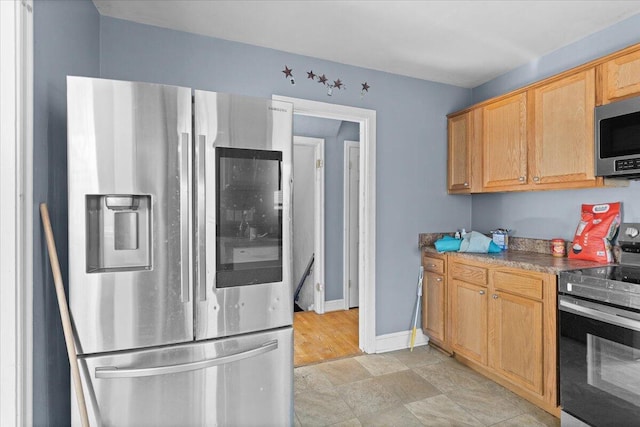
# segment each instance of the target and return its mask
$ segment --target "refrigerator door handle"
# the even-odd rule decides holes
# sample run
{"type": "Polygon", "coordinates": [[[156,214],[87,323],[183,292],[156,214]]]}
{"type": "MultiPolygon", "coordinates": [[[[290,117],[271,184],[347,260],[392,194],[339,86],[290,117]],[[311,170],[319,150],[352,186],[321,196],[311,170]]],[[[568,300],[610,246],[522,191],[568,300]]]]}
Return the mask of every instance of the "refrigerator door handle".
{"type": "Polygon", "coordinates": [[[205,183],[206,135],[199,135],[196,147],[195,175],[196,185],[196,212],[197,216],[196,243],[196,264],[195,268],[196,284],[198,291],[198,297],[200,301],[206,301],[206,268],[204,267],[206,264],[205,230],[206,212],[205,206],[206,202],[205,183]]]}
{"type": "Polygon", "coordinates": [[[189,133],[182,133],[179,150],[180,154],[180,210],[181,214],[180,235],[180,243],[181,247],[180,254],[181,292],[181,300],[184,304],[190,302],[190,274],[189,276],[190,256],[189,240],[190,238],[189,227],[190,219],[189,198],[190,189],[189,166],[190,162],[189,133]]]}
{"type": "Polygon", "coordinates": [[[204,369],[212,367],[226,364],[254,357],[270,352],[278,348],[278,340],[272,340],[252,349],[200,361],[174,365],[144,368],[126,368],[122,369],[115,367],[95,367],[95,378],[102,379],[133,378],[136,377],[144,377],[187,372],[204,369]]]}

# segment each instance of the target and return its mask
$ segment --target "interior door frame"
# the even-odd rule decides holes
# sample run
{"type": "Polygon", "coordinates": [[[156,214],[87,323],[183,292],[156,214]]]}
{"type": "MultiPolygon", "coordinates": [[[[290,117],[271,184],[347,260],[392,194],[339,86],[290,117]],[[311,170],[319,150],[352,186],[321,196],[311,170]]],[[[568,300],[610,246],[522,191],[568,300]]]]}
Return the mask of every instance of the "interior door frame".
{"type": "Polygon", "coordinates": [[[32,425],[33,370],[32,366],[33,348],[32,340],[33,312],[33,94],[33,0],[0,1],[0,44],[2,48],[2,60],[0,64],[0,141],[0,197],[2,204],[0,211],[0,285],[0,335],[2,342],[0,349],[0,425],[32,425]]]}
{"type": "Polygon", "coordinates": [[[273,99],[292,103],[294,107],[294,114],[354,122],[359,123],[360,137],[360,173],[359,196],[360,203],[359,210],[359,240],[360,244],[359,259],[359,280],[361,284],[359,291],[359,348],[366,353],[376,353],[375,297],[376,235],[376,111],[372,110],[278,95],[272,95],[273,99]]]}
{"type": "MultiPolygon", "coordinates": [[[[294,136],[294,145],[314,146],[315,181],[314,214],[314,259],[313,270],[314,304],[314,311],[319,314],[323,314],[325,311],[325,245],[325,220],[324,181],[324,165],[325,141],[321,138],[314,138],[298,136],[294,136]],[[320,159],[321,165],[317,164],[320,159]]],[[[295,276],[293,280],[299,280],[295,276]]]]}
{"type": "Polygon", "coordinates": [[[350,282],[351,246],[354,242],[350,242],[350,230],[351,226],[350,219],[351,210],[350,195],[351,190],[350,177],[350,159],[349,154],[350,148],[355,147],[360,148],[360,141],[344,140],[343,183],[343,293],[344,309],[349,310],[351,305],[350,286],[350,282]]]}

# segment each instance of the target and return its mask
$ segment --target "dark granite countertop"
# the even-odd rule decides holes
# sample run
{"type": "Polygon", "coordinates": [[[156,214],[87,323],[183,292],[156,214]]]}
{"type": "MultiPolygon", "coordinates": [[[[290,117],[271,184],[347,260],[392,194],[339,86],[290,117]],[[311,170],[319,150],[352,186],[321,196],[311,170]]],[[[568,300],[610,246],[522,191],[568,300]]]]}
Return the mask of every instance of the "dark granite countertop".
{"type": "MultiPolygon", "coordinates": [[[[561,271],[601,266],[603,263],[581,260],[570,259],[566,257],[555,257],[550,254],[550,244],[549,240],[520,238],[511,237],[509,241],[509,250],[499,253],[486,254],[482,253],[447,252],[451,256],[483,262],[495,265],[523,269],[545,273],[557,274],[561,271]]],[[[436,240],[449,233],[421,233],[419,237],[419,247],[429,252],[438,253],[433,245],[436,240]]]]}

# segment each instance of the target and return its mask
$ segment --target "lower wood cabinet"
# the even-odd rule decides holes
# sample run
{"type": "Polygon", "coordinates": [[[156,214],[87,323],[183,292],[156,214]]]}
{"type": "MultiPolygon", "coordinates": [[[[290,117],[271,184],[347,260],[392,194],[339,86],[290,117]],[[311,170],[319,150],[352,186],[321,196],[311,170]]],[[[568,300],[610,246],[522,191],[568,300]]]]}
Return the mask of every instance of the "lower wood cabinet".
{"type": "Polygon", "coordinates": [[[447,297],[446,274],[446,255],[434,254],[423,252],[422,263],[424,269],[422,299],[422,324],[423,332],[429,337],[431,342],[446,351],[449,351],[446,329],[447,297]]]}
{"type": "Polygon", "coordinates": [[[449,308],[448,329],[452,352],[458,359],[481,372],[554,415],[559,415],[557,390],[556,319],[556,275],[498,266],[452,256],[448,260],[449,308]]]}

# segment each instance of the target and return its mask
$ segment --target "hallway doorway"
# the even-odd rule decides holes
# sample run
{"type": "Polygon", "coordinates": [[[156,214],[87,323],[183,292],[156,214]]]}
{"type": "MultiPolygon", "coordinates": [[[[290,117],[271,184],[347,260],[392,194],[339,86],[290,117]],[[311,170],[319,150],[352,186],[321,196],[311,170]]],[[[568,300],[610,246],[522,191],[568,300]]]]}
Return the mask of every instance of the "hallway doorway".
{"type": "MultiPolygon", "coordinates": [[[[274,95],[273,99],[292,103],[294,107],[294,124],[297,117],[311,117],[345,121],[357,123],[360,148],[360,170],[358,220],[359,218],[359,239],[360,249],[358,253],[359,292],[358,329],[358,347],[366,353],[376,353],[375,298],[376,278],[375,271],[376,247],[376,112],[372,110],[297,98],[274,95]]],[[[318,313],[324,313],[324,307],[317,307],[318,313]]],[[[320,304],[324,305],[324,298],[320,298],[320,304]]],[[[320,291],[325,292],[321,285],[320,291]]]]}

